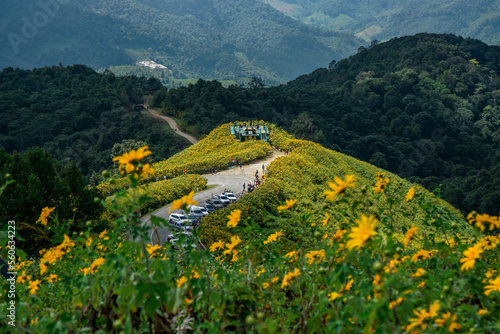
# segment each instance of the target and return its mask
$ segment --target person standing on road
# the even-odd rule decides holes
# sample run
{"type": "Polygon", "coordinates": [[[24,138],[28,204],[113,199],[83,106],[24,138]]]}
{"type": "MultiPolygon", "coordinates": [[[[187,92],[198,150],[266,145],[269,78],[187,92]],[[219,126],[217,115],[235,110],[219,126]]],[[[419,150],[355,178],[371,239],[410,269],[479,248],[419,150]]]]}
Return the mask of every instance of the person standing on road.
{"type": "Polygon", "coordinates": [[[265,166],[263,163],[262,168],[262,169],[264,173],[265,166]]]}
{"type": "Polygon", "coordinates": [[[245,192],[245,188],[246,184],[244,182],[243,184],[243,192],[245,192]]]}

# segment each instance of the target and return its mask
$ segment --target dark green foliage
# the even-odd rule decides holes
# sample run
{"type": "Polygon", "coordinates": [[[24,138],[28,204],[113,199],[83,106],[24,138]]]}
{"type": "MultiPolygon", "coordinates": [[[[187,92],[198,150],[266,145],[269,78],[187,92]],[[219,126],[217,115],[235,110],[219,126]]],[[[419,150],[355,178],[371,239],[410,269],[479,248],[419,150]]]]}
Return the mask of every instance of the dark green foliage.
{"type": "Polygon", "coordinates": [[[186,147],[188,143],[182,138],[177,136],[163,123],[151,119],[134,110],[132,106],[143,102],[145,94],[150,94],[160,88],[161,84],[155,79],[150,79],[131,77],[116,77],[110,72],[99,74],[82,64],[68,67],[46,67],[30,71],[8,68],[0,72],[0,147],[5,148],[7,152],[17,151],[22,152],[34,146],[44,147],[60,161],[74,160],[84,175],[95,181],[102,170],[112,167],[111,152],[112,146],[128,138],[147,142],[154,153],[155,161],[164,159],[186,147]]]}
{"type": "MultiPolygon", "coordinates": [[[[86,187],[87,183],[75,163],[66,164],[56,161],[46,150],[35,148],[22,154],[17,153],[8,154],[4,149],[0,149],[0,184],[4,184],[7,172],[14,182],[8,185],[0,197],[0,225],[4,226],[8,220],[15,220],[20,239],[17,246],[32,255],[36,255],[38,250],[51,245],[50,238],[52,234],[48,227],[52,228],[54,223],[50,218],[48,225],[44,226],[36,222],[45,206],[57,208],[51,213],[51,217],[57,216],[61,225],[64,220],[72,220],[68,232],[79,232],[88,229],[85,225],[86,221],[97,221],[103,211],[103,205],[95,202],[93,198],[101,196],[98,192],[86,187]],[[30,225],[41,229],[43,234],[34,229],[30,225]]],[[[92,223],[92,227],[99,228],[99,224],[92,223]]]]}
{"type": "Polygon", "coordinates": [[[261,119],[278,124],[301,138],[316,141],[325,146],[374,164],[423,185],[431,190],[442,185],[442,196],[456,207],[466,211],[476,210],[496,215],[500,209],[499,149],[500,59],[500,47],[489,46],[479,41],[450,35],[420,34],[378,44],[336,64],[333,69],[320,69],[281,86],[261,89],[232,86],[224,88],[218,82],[199,80],[196,84],[159,93],[155,98],[155,104],[165,107],[166,112],[182,117],[186,127],[200,134],[207,133],[215,125],[240,119],[261,119]]]}

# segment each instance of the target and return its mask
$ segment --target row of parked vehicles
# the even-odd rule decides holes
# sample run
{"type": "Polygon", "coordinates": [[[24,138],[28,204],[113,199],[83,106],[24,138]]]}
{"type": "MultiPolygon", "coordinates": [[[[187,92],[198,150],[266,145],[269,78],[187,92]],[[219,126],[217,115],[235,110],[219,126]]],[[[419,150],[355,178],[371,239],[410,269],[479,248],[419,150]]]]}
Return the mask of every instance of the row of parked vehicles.
{"type": "Polygon", "coordinates": [[[191,232],[193,228],[199,226],[203,217],[216,210],[225,207],[232,203],[236,202],[237,198],[233,193],[225,192],[219,195],[212,195],[212,197],[204,203],[197,205],[199,206],[190,205],[188,208],[188,213],[180,212],[181,213],[175,212],[171,213],[168,219],[170,226],[181,231],[191,232]]]}

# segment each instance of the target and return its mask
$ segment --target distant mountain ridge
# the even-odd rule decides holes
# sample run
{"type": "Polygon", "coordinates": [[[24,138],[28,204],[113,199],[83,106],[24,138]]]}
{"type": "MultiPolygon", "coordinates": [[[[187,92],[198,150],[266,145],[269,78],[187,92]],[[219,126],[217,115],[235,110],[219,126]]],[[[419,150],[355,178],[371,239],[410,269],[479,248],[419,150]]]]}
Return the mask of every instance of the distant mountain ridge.
{"type": "Polygon", "coordinates": [[[37,1],[29,0],[22,5],[15,3],[4,4],[0,22],[0,30],[6,32],[0,36],[0,41],[5,47],[0,53],[0,68],[13,67],[31,68],[61,63],[66,64],[81,63],[97,69],[118,65],[133,65],[138,61],[149,59],[167,67],[175,78],[223,78],[238,76],[258,76],[269,82],[282,82],[321,67],[326,67],[331,60],[343,58],[353,53],[364,42],[350,34],[329,32],[308,26],[286,16],[259,1],[225,0],[77,0],[64,4],[60,4],[50,10],[41,7],[37,1]],[[29,34],[30,27],[34,33],[29,34]]]}
{"type": "Polygon", "coordinates": [[[418,0],[278,0],[260,0],[267,3],[285,14],[312,26],[338,31],[350,32],[368,40],[376,39],[381,40],[424,32],[433,33],[448,33],[480,39],[489,44],[500,44],[500,2],[493,0],[472,1],[468,0],[444,0],[438,1],[418,0]]]}

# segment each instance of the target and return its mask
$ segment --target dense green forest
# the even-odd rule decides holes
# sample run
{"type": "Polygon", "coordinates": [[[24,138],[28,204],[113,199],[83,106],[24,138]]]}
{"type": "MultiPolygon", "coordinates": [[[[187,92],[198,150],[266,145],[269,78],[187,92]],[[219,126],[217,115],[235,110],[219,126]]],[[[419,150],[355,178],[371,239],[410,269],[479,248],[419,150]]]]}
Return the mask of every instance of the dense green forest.
{"type": "Polygon", "coordinates": [[[127,140],[144,141],[154,151],[156,160],[163,160],[190,145],[185,139],[176,135],[169,127],[134,110],[133,105],[144,102],[144,95],[151,94],[162,86],[157,80],[133,77],[117,77],[111,72],[99,74],[84,65],[66,66],[54,66],[31,70],[26,70],[7,68],[0,72],[0,146],[8,152],[23,152],[34,146],[43,147],[59,160],[64,162],[75,161],[77,166],[92,183],[97,182],[101,171],[112,167],[111,156],[113,147],[127,140]]]}
{"type": "Polygon", "coordinates": [[[319,69],[279,87],[263,88],[256,84],[249,88],[233,85],[226,89],[218,82],[201,80],[187,87],[158,91],[153,100],[154,105],[163,107],[165,112],[182,118],[186,129],[201,136],[218,124],[248,118],[261,119],[278,124],[301,138],[313,140],[325,146],[374,164],[416,182],[432,190],[442,185],[441,191],[444,198],[462,211],[479,211],[497,215],[500,208],[500,47],[487,45],[477,40],[463,38],[452,35],[418,34],[363,48],[354,56],[331,65],[329,69],[319,69]]]}
{"type": "Polygon", "coordinates": [[[20,237],[16,246],[33,256],[38,256],[38,250],[63,240],[52,239],[54,235],[62,233],[71,234],[87,230],[86,221],[94,221],[92,226],[95,231],[103,230],[107,226],[107,222],[101,221],[100,216],[104,209],[103,205],[98,201],[93,200],[97,197],[103,198],[98,191],[87,187],[87,182],[74,162],[65,164],[58,161],[45,150],[40,148],[33,148],[22,154],[17,153],[9,154],[2,148],[0,148],[0,185],[7,185],[4,189],[0,189],[0,206],[1,226],[7,226],[7,220],[17,221],[17,231],[20,237]],[[37,221],[44,207],[55,208],[52,217],[58,217],[60,224],[56,225],[51,222],[48,226],[37,221]],[[73,220],[68,224],[63,224],[63,221],[73,220]]]}
{"type": "Polygon", "coordinates": [[[9,66],[25,68],[48,66],[61,62],[65,64],[83,64],[96,69],[127,65],[137,67],[137,71],[142,71],[135,62],[150,59],[167,67],[169,77],[174,79],[205,78],[230,79],[241,76],[247,77],[258,76],[269,82],[283,82],[327,64],[333,58],[339,59],[353,54],[364,41],[348,33],[329,32],[305,25],[256,0],[189,0],[77,0],[54,6],[49,10],[34,0],[28,0],[21,3],[11,2],[3,4],[0,14],[0,33],[0,43],[5,46],[0,52],[0,68],[9,66]]]}
{"type": "Polygon", "coordinates": [[[438,1],[420,0],[290,0],[260,0],[279,10],[285,14],[312,26],[330,30],[350,32],[368,40],[376,39],[380,40],[423,32],[442,33],[450,33],[479,39],[489,44],[500,44],[500,3],[495,0],[472,1],[468,0],[444,0],[438,1]]]}

